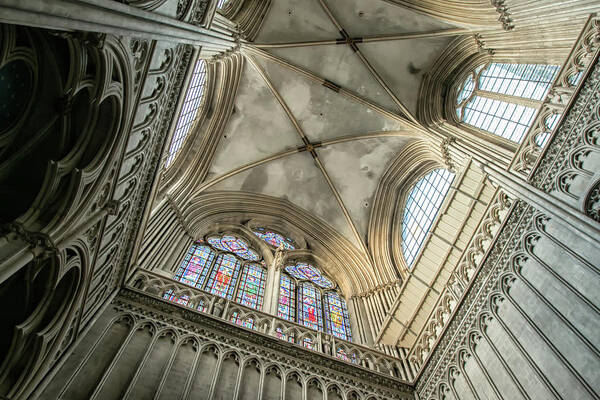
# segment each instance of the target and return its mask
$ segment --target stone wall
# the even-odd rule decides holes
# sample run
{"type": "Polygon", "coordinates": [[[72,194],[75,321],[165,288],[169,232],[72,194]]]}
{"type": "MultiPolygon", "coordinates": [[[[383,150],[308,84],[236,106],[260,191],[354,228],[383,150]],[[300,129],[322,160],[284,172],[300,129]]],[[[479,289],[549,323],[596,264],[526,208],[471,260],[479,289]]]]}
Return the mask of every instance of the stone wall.
{"type": "MultiPolygon", "coordinates": [[[[598,317],[600,313],[600,250],[597,240],[588,233],[598,229],[592,210],[593,188],[597,181],[596,154],[598,150],[598,97],[600,69],[596,63],[590,70],[565,117],[551,139],[530,179],[534,185],[547,192],[554,203],[561,205],[564,170],[577,165],[579,171],[589,179],[585,185],[572,185],[570,189],[581,201],[572,205],[571,214],[579,212],[591,227],[586,229],[533,206],[518,199],[476,278],[444,333],[417,381],[416,391],[421,399],[597,399],[600,395],[600,323],[598,317]],[[582,154],[573,161],[573,153],[582,154]]],[[[565,203],[562,210],[570,210],[565,203]]]]}
{"type": "Polygon", "coordinates": [[[39,397],[46,399],[145,399],[149,398],[164,399],[184,398],[196,399],[303,399],[413,399],[412,388],[398,379],[364,369],[258,332],[248,330],[176,304],[157,299],[135,290],[124,289],[102,315],[48,384],[39,397]]]}

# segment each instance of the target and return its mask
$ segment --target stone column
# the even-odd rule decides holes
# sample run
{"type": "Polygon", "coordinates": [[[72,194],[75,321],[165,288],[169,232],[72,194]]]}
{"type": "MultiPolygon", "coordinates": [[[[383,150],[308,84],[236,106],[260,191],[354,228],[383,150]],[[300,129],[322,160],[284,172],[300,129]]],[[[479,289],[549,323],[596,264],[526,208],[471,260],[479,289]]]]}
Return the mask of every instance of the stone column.
{"type": "Polygon", "coordinates": [[[270,314],[277,315],[277,310],[280,278],[285,256],[285,251],[282,244],[276,251],[272,262],[268,267],[265,291],[265,297],[263,310],[270,314]]]}
{"type": "Polygon", "coordinates": [[[229,35],[200,27],[159,14],[143,10],[114,1],[98,0],[54,0],[50,2],[45,0],[3,0],[0,4],[0,22],[11,24],[24,25],[52,29],[72,31],[76,30],[94,32],[99,32],[121,36],[134,36],[150,39],[220,48],[225,50],[231,49],[235,44],[234,38],[229,35]]]}

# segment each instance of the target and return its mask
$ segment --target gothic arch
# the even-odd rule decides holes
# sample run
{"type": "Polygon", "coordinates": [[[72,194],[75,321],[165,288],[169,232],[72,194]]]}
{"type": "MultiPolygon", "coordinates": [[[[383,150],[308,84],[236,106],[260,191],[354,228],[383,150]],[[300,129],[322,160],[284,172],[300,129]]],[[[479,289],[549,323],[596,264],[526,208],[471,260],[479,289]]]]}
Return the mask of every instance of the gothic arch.
{"type": "Polygon", "coordinates": [[[431,151],[429,143],[423,140],[413,142],[400,152],[384,174],[379,182],[374,201],[369,223],[369,248],[375,264],[379,266],[391,279],[398,276],[403,277],[409,272],[403,257],[400,242],[405,198],[416,181],[436,167],[443,167],[443,161],[431,151]]]}

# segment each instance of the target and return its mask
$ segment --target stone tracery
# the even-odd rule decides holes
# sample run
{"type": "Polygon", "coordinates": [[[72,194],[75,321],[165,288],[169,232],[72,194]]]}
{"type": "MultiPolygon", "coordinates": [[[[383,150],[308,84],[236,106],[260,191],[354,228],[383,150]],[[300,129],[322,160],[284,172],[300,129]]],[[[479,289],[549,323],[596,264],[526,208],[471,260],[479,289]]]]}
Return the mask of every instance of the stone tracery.
{"type": "MultiPolygon", "coordinates": [[[[546,6],[540,20],[540,1],[462,2],[451,7],[434,0],[385,2],[385,18],[376,26],[377,11],[356,0],[353,7],[339,7],[338,0],[317,0],[308,18],[304,9],[283,1],[230,0],[217,12],[217,1],[150,1],[106,2],[94,8],[87,2],[54,7],[35,1],[0,6],[4,20],[0,42],[0,78],[25,85],[0,126],[0,186],[6,202],[1,209],[0,252],[0,299],[23,299],[3,321],[7,340],[0,342],[0,394],[12,398],[111,398],[143,396],[288,396],[292,398],[411,398],[415,390],[421,399],[506,397],[517,392],[524,398],[598,397],[594,371],[599,359],[596,332],[598,265],[597,189],[598,20],[593,0],[578,0],[566,11],[559,3],[546,6]],[[456,123],[455,90],[478,65],[563,64],[546,97],[536,99],[539,112],[518,146],[456,123]],[[456,174],[448,199],[411,269],[402,256],[402,200],[419,177],[444,165],[456,174]],[[320,332],[292,321],[300,295],[290,292],[289,318],[276,318],[280,281],[298,260],[319,268],[325,288],[312,282],[323,303],[320,332]],[[193,127],[168,169],[162,168],[176,129],[176,116],[195,65],[206,65],[205,97],[193,127]],[[193,243],[216,239],[222,252],[212,258],[230,257],[237,275],[214,269],[196,275],[177,269],[193,243]],[[326,323],[334,299],[339,301],[336,319],[352,330],[352,340],[326,323]],[[245,247],[222,243],[224,234],[247,239],[245,247]],[[296,29],[281,29],[280,21],[305,21],[296,29]],[[245,391],[232,382],[258,382],[245,391]],[[201,369],[216,371],[212,376],[197,375],[201,369]],[[406,65],[392,58],[405,53],[406,65]],[[419,48],[432,52],[419,60],[419,48]],[[334,73],[330,56],[340,61],[334,73]]],[[[464,102],[484,88],[479,78],[460,100],[464,102]]],[[[296,284],[302,287],[311,277],[305,274],[296,284]]]]}

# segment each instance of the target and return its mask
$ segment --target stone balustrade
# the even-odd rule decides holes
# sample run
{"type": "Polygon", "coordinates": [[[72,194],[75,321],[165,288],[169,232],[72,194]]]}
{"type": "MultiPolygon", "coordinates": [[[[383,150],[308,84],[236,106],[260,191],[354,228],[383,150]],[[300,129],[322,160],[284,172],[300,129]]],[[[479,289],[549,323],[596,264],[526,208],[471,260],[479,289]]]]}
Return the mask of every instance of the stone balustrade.
{"type": "Polygon", "coordinates": [[[160,274],[146,270],[138,269],[129,282],[130,287],[147,293],[155,297],[174,302],[198,312],[211,315],[242,327],[273,336],[301,347],[328,355],[369,370],[407,381],[411,381],[414,377],[414,371],[408,364],[406,360],[393,357],[365,346],[340,339],[328,334],[310,329],[304,326],[234,302],[200,289],[189,286],[160,274]]]}

